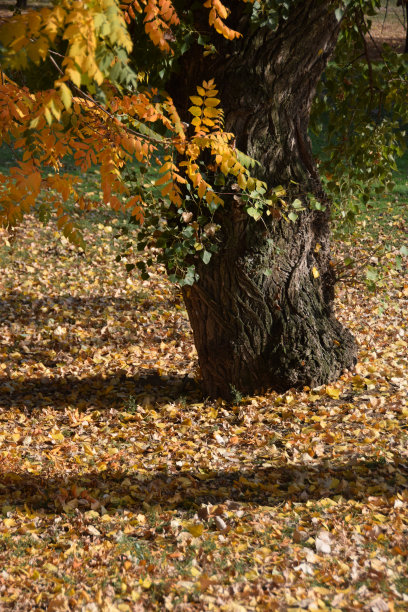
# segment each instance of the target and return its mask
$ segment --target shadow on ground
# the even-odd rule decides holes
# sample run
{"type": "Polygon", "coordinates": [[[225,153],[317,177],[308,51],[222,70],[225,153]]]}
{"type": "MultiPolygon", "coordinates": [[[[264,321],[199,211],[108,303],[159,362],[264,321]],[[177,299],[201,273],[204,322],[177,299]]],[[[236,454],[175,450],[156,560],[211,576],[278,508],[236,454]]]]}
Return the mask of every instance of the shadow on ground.
{"type": "MultiPolygon", "coordinates": [[[[54,295],[38,298],[16,291],[12,291],[2,296],[0,307],[0,324],[6,325],[10,324],[22,326],[29,324],[41,329],[52,319],[63,325],[75,325],[76,321],[84,318],[92,320],[92,326],[96,331],[104,328],[106,323],[104,316],[111,316],[113,311],[118,318],[122,315],[132,316],[136,327],[138,323],[138,316],[143,314],[152,309],[172,310],[178,298],[169,298],[156,303],[146,292],[136,292],[130,297],[117,297],[110,295],[94,295],[86,297],[81,297],[69,295],[54,295]]],[[[100,336],[95,336],[95,341],[99,340],[100,336]]]]}
{"type": "Polygon", "coordinates": [[[154,369],[141,369],[139,376],[131,377],[121,374],[109,376],[96,375],[92,376],[78,377],[72,375],[40,378],[17,381],[8,377],[0,377],[0,407],[15,407],[24,408],[28,410],[39,409],[49,406],[60,409],[67,407],[82,409],[92,409],[123,408],[130,396],[136,396],[142,393],[148,393],[153,402],[166,402],[174,400],[187,394],[193,394],[200,398],[201,392],[193,378],[177,374],[161,375],[154,369]]]}
{"type": "Polygon", "coordinates": [[[56,513],[74,511],[76,506],[85,512],[89,507],[91,499],[99,500],[111,514],[118,509],[136,511],[159,504],[161,510],[186,509],[197,509],[203,504],[218,504],[228,501],[273,506],[289,501],[296,502],[317,501],[338,495],[345,499],[365,503],[379,496],[391,497],[408,488],[408,466],[402,457],[396,455],[391,463],[372,460],[342,462],[324,461],[311,465],[284,465],[263,469],[253,466],[247,469],[206,473],[197,470],[175,472],[175,466],[168,466],[166,472],[111,471],[91,472],[75,477],[50,477],[25,473],[5,473],[0,476],[0,497],[17,506],[27,506],[46,513],[56,513]],[[86,490],[85,498],[81,495],[80,490],[86,490]]]}

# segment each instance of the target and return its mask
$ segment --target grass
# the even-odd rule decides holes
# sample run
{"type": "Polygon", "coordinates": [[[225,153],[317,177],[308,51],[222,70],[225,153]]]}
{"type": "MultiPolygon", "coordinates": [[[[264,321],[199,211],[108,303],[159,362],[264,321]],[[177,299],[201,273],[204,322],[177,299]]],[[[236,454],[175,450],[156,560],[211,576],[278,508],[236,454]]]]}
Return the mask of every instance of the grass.
{"type": "MultiPolygon", "coordinates": [[[[334,215],[332,229],[336,244],[336,274],[342,282],[364,281],[370,290],[375,291],[381,285],[392,270],[398,273],[402,271],[403,259],[408,253],[407,203],[408,199],[408,150],[397,161],[397,167],[393,174],[394,184],[393,190],[378,194],[373,194],[372,199],[365,204],[355,201],[351,202],[353,210],[352,214],[348,213],[349,203],[337,202],[334,195],[334,215]],[[354,252],[354,245],[361,240],[362,242],[357,250],[358,254],[354,252]],[[358,212],[355,211],[358,203],[358,212]]],[[[324,134],[317,135],[311,134],[313,154],[320,159],[325,143],[324,134]]]]}

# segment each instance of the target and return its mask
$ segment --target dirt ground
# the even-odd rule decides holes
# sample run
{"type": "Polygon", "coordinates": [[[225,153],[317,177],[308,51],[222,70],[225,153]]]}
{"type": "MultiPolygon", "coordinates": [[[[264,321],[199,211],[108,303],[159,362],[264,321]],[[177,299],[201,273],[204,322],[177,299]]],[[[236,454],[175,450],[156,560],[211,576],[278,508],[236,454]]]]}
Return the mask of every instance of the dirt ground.
{"type": "Polygon", "coordinates": [[[373,20],[370,36],[367,41],[373,59],[379,59],[381,55],[381,48],[384,43],[389,45],[399,53],[404,53],[406,30],[406,22],[403,11],[401,6],[397,6],[395,1],[384,2],[379,12],[373,20]]]}

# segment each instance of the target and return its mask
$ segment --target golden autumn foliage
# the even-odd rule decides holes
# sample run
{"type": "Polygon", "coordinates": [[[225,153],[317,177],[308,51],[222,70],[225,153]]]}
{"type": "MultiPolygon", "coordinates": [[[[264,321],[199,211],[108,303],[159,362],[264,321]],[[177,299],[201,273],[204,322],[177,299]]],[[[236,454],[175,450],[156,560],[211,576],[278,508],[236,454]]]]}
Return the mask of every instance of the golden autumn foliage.
{"type": "MultiPolygon", "coordinates": [[[[133,44],[127,26],[138,17],[143,19],[145,34],[162,53],[171,55],[172,29],[179,25],[180,19],[171,0],[135,0],[119,4],[113,0],[74,1],[64,0],[52,6],[16,14],[0,25],[0,42],[4,48],[1,69],[0,100],[0,140],[11,148],[16,160],[8,175],[0,175],[0,223],[7,227],[15,226],[33,208],[41,196],[42,204],[57,215],[59,227],[70,240],[82,244],[82,238],[67,209],[67,201],[74,202],[82,208],[87,206],[77,189],[78,177],[65,171],[65,159],[71,155],[82,174],[94,166],[100,167],[103,201],[115,210],[128,211],[142,224],[145,203],[140,193],[132,193],[123,178],[123,167],[134,161],[156,170],[156,183],[162,195],[178,208],[183,206],[181,186],[190,181],[199,199],[216,208],[223,202],[199,170],[198,159],[204,150],[210,154],[213,168],[227,175],[233,175],[241,189],[245,189],[250,173],[239,160],[234,145],[233,135],[225,132],[215,82],[203,82],[191,98],[191,128],[182,122],[171,98],[153,88],[137,86],[142,78],[136,75],[136,86],[126,88],[113,76],[116,70],[130,71],[129,56],[133,44]],[[52,86],[47,89],[31,89],[20,83],[19,75],[48,59],[54,70],[52,86]]],[[[208,23],[222,36],[231,40],[240,35],[225,24],[229,11],[220,0],[208,0],[202,4],[208,11],[208,23]]]]}

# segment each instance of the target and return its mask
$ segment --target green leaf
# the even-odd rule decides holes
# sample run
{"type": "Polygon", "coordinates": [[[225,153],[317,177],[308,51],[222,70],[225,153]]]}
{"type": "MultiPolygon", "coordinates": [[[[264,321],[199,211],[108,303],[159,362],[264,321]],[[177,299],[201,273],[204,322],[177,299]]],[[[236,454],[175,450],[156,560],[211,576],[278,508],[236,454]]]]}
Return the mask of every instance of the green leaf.
{"type": "Polygon", "coordinates": [[[298,219],[298,215],[294,212],[292,211],[288,214],[288,218],[293,222],[294,222],[298,219]]]}
{"type": "Polygon", "coordinates": [[[374,267],[369,266],[366,271],[366,276],[367,280],[374,282],[376,282],[378,279],[379,274],[377,269],[373,268],[374,267]]]}
{"type": "Polygon", "coordinates": [[[223,174],[217,174],[215,178],[214,184],[217,185],[225,185],[225,178],[223,174]]]}
{"type": "Polygon", "coordinates": [[[256,160],[238,150],[236,150],[236,155],[239,162],[247,169],[252,168],[256,165],[260,165],[260,163],[256,160]]]}
{"type": "Polygon", "coordinates": [[[198,275],[195,272],[195,268],[194,266],[190,266],[187,270],[184,279],[180,280],[180,284],[181,286],[186,285],[192,286],[197,279],[198,279],[198,275]]]}
{"type": "Polygon", "coordinates": [[[260,211],[253,207],[249,207],[247,210],[247,214],[252,217],[257,221],[262,215],[262,213],[260,211]]]}
{"type": "Polygon", "coordinates": [[[202,261],[206,264],[208,264],[213,254],[205,250],[203,252],[202,250],[201,257],[202,261]]]}
{"type": "Polygon", "coordinates": [[[344,12],[344,10],[340,7],[335,10],[335,16],[338,22],[340,22],[343,16],[344,12]]]}

